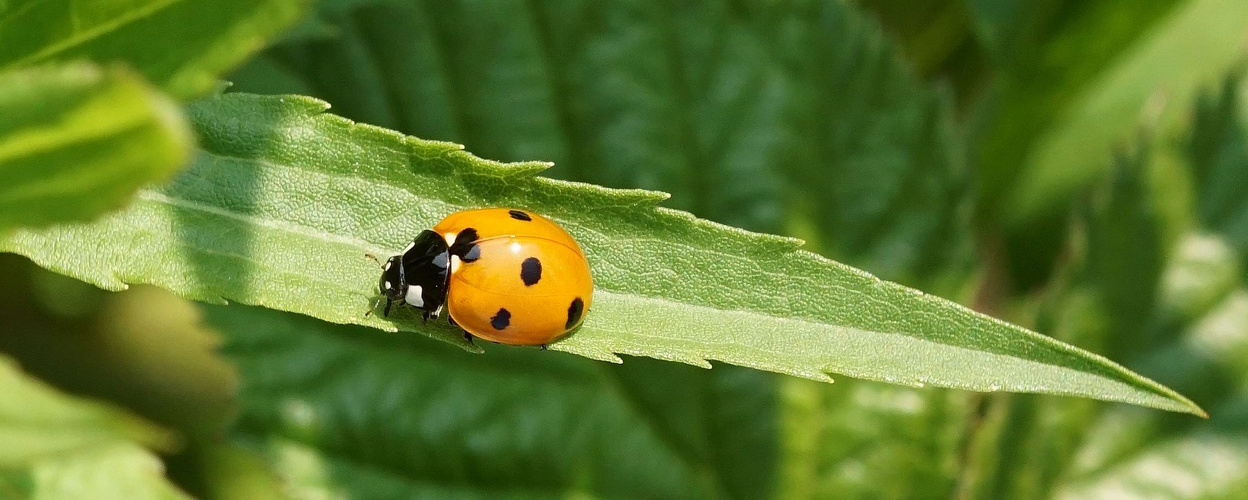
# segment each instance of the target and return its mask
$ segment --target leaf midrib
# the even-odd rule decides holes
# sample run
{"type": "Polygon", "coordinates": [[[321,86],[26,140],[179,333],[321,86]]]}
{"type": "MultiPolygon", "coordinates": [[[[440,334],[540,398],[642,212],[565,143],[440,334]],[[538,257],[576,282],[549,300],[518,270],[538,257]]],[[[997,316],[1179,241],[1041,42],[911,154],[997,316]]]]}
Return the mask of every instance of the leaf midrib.
{"type": "Polygon", "coordinates": [[[388,250],[370,244],[364,241],[314,229],[287,221],[256,216],[232,211],[193,201],[152,190],[144,190],[139,192],[138,199],[165,204],[184,209],[202,212],[235,220],[252,225],[281,231],[329,243],[355,246],[367,252],[377,255],[385,254],[388,250]]]}

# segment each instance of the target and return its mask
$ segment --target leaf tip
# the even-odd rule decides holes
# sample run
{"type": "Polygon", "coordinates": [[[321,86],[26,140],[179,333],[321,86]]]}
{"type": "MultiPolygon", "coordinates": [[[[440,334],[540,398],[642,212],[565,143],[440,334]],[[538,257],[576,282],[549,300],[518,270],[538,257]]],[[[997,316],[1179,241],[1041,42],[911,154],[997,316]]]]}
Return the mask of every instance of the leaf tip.
{"type": "Polygon", "coordinates": [[[1173,410],[1189,414],[1208,420],[1210,417],[1207,411],[1197,404],[1189,399],[1175,392],[1172,396],[1175,402],[1179,403],[1179,406],[1173,410]]]}

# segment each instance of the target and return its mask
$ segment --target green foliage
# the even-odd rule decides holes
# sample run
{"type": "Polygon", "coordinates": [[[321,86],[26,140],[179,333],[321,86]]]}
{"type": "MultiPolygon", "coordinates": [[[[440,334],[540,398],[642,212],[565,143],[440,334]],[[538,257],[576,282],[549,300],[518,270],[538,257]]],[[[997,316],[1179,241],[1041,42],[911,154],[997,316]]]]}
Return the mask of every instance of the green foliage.
{"type": "MultiPolygon", "coordinates": [[[[359,121],[390,126],[420,137],[466,142],[477,153],[515,160],[537,157],[558,160],[545,174],[618,187],[663,188],[674,196],[666,203],[717,221],[768,233],[801,225],[800,235],[872,271],[908,283],[924,283],[935,274],[957,275],[958,271],[937,264],[966,246],[964,220],[947,208],[956,199],[927,196],[958,184],[958,141],[948,133],[948,116],[939,97],[907,74],[870,22],[842,5],[812,2],[799,9],[744,4],[742,13],[715,3],[677,9],[657,6],[542,4],[529,11],[507,3],[492,4],[497,14],[455,14],[417,2],[382,2],[345,11],[329,10],[340,35],[272,49],[234,77],[238,88],[251,91],[309,93],[333,102],[335,112],[359,121]],[[889,227],[889,244],[876,244],[868,234],[874,227],[837,210],[852,210],[889,227]],[[480,72],[503,64],[517,68],[545,68],[545,74],[480,72]],[[671,141],[673,123],[686,124],[698,141],[671,141]],[[943,234],[951,244],[916,247],[898,244],[943,234]],[[947,170],[910,164],[917,158],[948,159],[947,170]],[[902,177],[873,175],[879,165],[910,173],[902,177]],[[669,33],[657,28],[669,17],[680,25],[669,33]],[[927,111],[932,119],[920,124],[908,120],[927,111]],[[836,179],[853,179],[855,188],[837,187],[836,179]],[[496,44],[503,39],[509,48],[501,60],[496,44]],[[845,194],[835,199],[825,195],[829,188],[845,194]],[[899,190],[907,182],[923,188],[899,190]],[[760,57],[785,64],[760,64],[760,57]],[[494,127],[510,130],[490,135],[494,127]]],[[[966,398],[840,378],[832,387],[816,384],[799,388],[821,402],[819,414],[792,422],[817,458],[785,457],[812,469],[857,459],[864,446],[873,450],[873,466],[860,469],[885,474],[898,491],[939,491],[924,480],[950,474],[952,459],[928,468],[925,461],[937,449],[956,449],[958,417],[951,414],[936,439],[906,405],[863,405],[881,391],[892,399],[913,400],[966,398]],[[879,421],[877,434],[857,434],[862,421],[879,421]],[[917,475],[915,465],[934,474],[917,475]]],[[[684,401],[716,401],[716,396],[694,388],[723,386],[715,381],[729,378],[738,389],[721,398],[772,397],[775,378],[721,364],[708,371],[630,359],[619,370],[619,382],[684,401]]],[[[706,428],[708,441],[721,441],[728,435],[749,434],[765,440],[776,410],[787,412],[788,402],[755,407],[750,418],[735,418],[732,432],[706,428]]],[[[655,424],[696,430],[706,403],[668,404],[655,424]]],[[[841,481],[839,494],[855,484],[868,494],[881,482],[868,475],[841,481]]],[[[756,473],[774,466],[757,448],[747,466],[756,473]]],[[[720,476],[758,479],[759,475],[727,472],[720,476]]],[[[780,494],[788,494],[790,478],[781,475],[780,494]]]]}
{"type": "MultiPolygon", "coordinates": [[[[681,420],[668,427],[662,420],[686,414],[683,405],[716,403],[708,400],[683,400],[677,396],[695,387],[671,392],[654,390],[665,369],[650,371],[650,384],[639,386],[621,382],[622,366],[584,362],[569,355],[498,347],[481,357],[412,336],[381,336],[362,328],[332,325],[303,317],[235,306],[208,308],[209,321],[226,337],[225,354],[236,362],[245,381],[238,434],[268,457],[278,475],[297,485],[302,496],[340,492],[352,497],[376,497],[402,494],[473,498],[522,497],[535,491],[550,496],[581,495],[631,497],[755,497],[767,469],[750,466],[758,457],[747,433],[714,431],[720,441],[708,441],[699,426],[714,425],[711,420],[681,420]]],[[[746,397],[717,404],[725,413],[703,415],[709,419],[752,415],[760,401],[746,397]]],[[[731,381],[725,381],[717,391],[732,391],[731,381]]]]}
{"type": "Polygon", "coordinates": [[[1240,73],[1226,79],[1222,88],[1202,96],[1188,144],[1188,151],[1191,157],[1194,181],[1201,194],[1197,201],[1197,217],[1201,226],[1226,238],[1240,254],[1248,256],[1248,179],[1243,174],[1243,165],[1248,164],[1248,110],[1244,103],[1243,88],[1245,81],[1240,73]]]}
{"type": "Polygon", "coordinates": [[[1122,55],[1116,65],[1105,70],[1078,95],[1062,113],[1054,127],[1039,137],[1024,169],[1007,215],[1015,221],[1031,219],[1061,209],[1061,199],[1097,178],[1117,146],[1130,138],[1139,125],[1171,129],[1176,121],[1188,111],[1199,90],[1217,82],[1244,55],[1239,45],[1248,26],[1248,4],[1232,0],[1199,0],[1187,2],[1164,19],[1164,23],[1148,33],[1148,37],[1134,45],[1134,52],[1122,55]]]}
{"type": "Polygon", "coordinates": [[[1144,331],[1155,302],[1167,250],[1161,234],[1161,221],[1148,190],[1145,167],[1150,159],[1146,150],[1135,155],[1118,158],[1106,182],[1094,193],[1084,216],[1087,251],[1082,278],[1098,290],[1103,314],[1115,318],[1110,331],[1103,334],[1108,342],[1117,342],[1125,345],[1106,344],[1097,349],[1117,355],[1131,354],[1147,347],[1148,343],[1140,339],[1140,332],[1144,331]]]}
{"type": "Polygon", "coordinates": [[[192,145],[191,133],[179,109],[130,72],[119,68],[104,69],[84,63],[0,73],[0,175],[6,180],[0,187],[0,232],[15,226],[33,226],[88,219],[106,210],[119,208],[143,185],[166,179],[189,158],[192,145]]]}
{"type": "Polygon", "coordinates": [[[32,152],[17,171],[0,158],[0,227],[0,244],[66,276],[37,269],[18,256],[0,256],[0,351],[26,370],[0,400],[0,451],[40,451],[0,464],[0,497],[240,498],[509,497],[852,498],[1240,498],[1248,482],[1248,442],[1242,440],[1248,363],[1245,86],[1239,74],[1246,9],[1231,0],[937,0],[914,6],[877,1],[787,0],[772,2],[325,0],[304,17],[304,1],[0,0],[0,125],[0,151],[32,152]],[[586,328],[549,351],[485,345],[484,354],[385,330],[417,331],[469,348],[446,325],[421,326],[407,312],[387,319],[362,317],[375,295],[376,268],[363,254],[389,255],[417,230],[460,207],[511,203],[554,216],[584,242],[600,288],[586,328]],[[932,389],[931,385],[1080,394],[1193,412],[1208,407],[1211,419],[1068,397],[932,389]],[[3,202],[8,192],[57,182],[68,171],[74,195],[46,204],[3,202]],[[229,78],[244,92],[314,96],[225,95],[175,106],[162,97],[198,98],[268,41],[275,42],[229,78]],[[173,181],[141,188],[129,208],[86,224],[120,203],[148,179],[165,179],[188,149],[195,157],[173,181]],[[73,278],[111,289],[147,282],[206,302],[236,301],[260,306],[195,305],[152,286],[108,294],[73,278]],[[797,249],[797,241],[707,223],[806,239],[807,249],[932,295],[924,295],[797,249]],[[53,139],[94,130],[93,140],[38,150],[32,129],[53,139]],[[191,118],[198,148],[178,132],[178,114],[191,118]],[[932,296],[952,298],[1027,329],[991,319],[932,296]]]}
{"type": "Polygon", "coordinates": [[[0,428],[0,442],[7,444],[0,451],[0,465],[8,466],[32,462],[44,457],[92,447],[106,447],[120,443],[131,442],[167,449],[175,442],[173,436],[121,411],[105,405],[83,401],[57,393],[51,388],[23,374],[12,361],[0,358],[0,388],[6,396],[0,403],[3,424],[0,428]]]}
{"type": "Polygon", "coordinates": [[[85,59],[101,62],[124,61],[178,99],[205,94],[215,86],[220,73],[231,69],[249,55],[262,47],[265,42],[298,19],[306,4],[305,0],[100,0],[88,2],[36,0],[17,0],[0,3],[0,71],[50,62],[85,59]]]}
{"type": "Polygon", "coordinates": [[[513,161],[540,158],[556,163],[547,175],[616,187],[659,189],[675,194],[667,205],[734,226],[775,233],[793,220],[819,227],[806,235],[840,258],[851,259],[887,278],[917,283],[944,270],[943,266],[966,250],[966,229],[956,212],[966,183],[960,144],[954,134],[943,96],[914,80],[874,27],[851,9],[831,2],[800,2],[784,8],[746,5],[739,12],[721,3],[677,8],[658,2],[603,7],[591,2],[575,1],[532,8],[501,1],[485,12],[451,3],[380,2],[349,10],[327,9],[340,32],[335,38],[278,47],[241,72],[237,86],[248,91],[315,93],[347,118],[397,129],[419,137],[463,143],[481,157],[513,161]]]}
{"type": "Polygon", "coordinates": [[[1008,246],[1011,269],[1020,285],[1033,288],[1048,278],[1064,240],[1047,236],[1065,232],[1070,204],[1103,175],[1115,154],[1138,147],[1137,132],[1142,126],[1168,136],[1178,133],[1199,91],[1216,82],[1243,59],[1242,34],[1248,26],[1248,6],[1235,0],[1174,0],[1075,2],[1049,0],[1038,2],[971,2],[979,16],[981,29],[996,42],[993,46],[1002,81],[999,109],[986,120],[978,153],[982,179],[980,214],[984,221],[1000,225],[1008,246]]]}
{"type": "Polygon", "coordinates": [[[450,326],[422,326],[413,313],[391,319],[364,316],[374,298],[377,269],[364,255],[394,255],[408,238],[453,211],[482,206],[515,206],[536,211],[562,222],[582,244],[595,274],[595,303],[580,331],[551,348],[618,363],[617,352],[706,366],[710,359],[821,380],[831,373],[911,385],[933,385],[985,391],[1005,390],[1089,396],[1199,414],[1200,410],[1176,394],[1096,356],[1015,327],[796,249],[795,241],[717,226],[654,205],[664,195],[646,191],[612,190],[529,177],[542,163],[500,164],[478,160],[449,144],[416,140],[321,113],[324,104],[308,99],[231,95],[202,102],[190,110],[204,149],[190,168],[164,188],[143,192],[132,208],[95,224],[16,232],[1,248],[29,256],[44,266],[109,289],[123,289],[127,282],[152,283],[197,300],[231,300],[309,314],[324,320],[424,332],[444,340],[464,342],[450,326]],[[758,290],[784,290],[783,294],[759,297],[758,290]],[[66,242],[95,241],[90,249],[66,242]]]}
{"type": "Polygon", "coordinates": [[[118,444],[110,447],[91,448],[75,454],[45,459],[34,463],[26,470],[0,472],[0,491],[6,498],[57,499],[90,498],[126,500],[188,500],[192,498],[179,490],[164,477],[160,460],[148,451],[132,444],[118,444]]]}
{"type": "Polygon", "coordinates": [[[140,446],[169,450],[178,444],[176,436],[112,406],[65,395],[25,374],[9,359],[0,357],[0,426],[0,493],[5,498],[71,498],[89,496],[96,498],[187,498],[163,478],[159,460],[140,446]]]}

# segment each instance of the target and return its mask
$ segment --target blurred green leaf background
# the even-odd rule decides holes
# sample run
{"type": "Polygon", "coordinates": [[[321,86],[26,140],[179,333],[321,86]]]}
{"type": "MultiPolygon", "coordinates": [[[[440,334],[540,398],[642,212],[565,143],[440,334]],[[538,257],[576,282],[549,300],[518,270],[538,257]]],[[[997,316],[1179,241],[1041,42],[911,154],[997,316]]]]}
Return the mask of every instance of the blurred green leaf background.
{"type": "Polygon", "coordinates": [[[663,2],[355,0],[9,1],[0,9],[0,106],[0,160],[26,160],[0,171],[0,209],[27,202],[51,207],[26,220],[0,212],[0,235],[12,225],[46,224],[100,214],[141,183],[162,180],[190,148],[179,102],[208,95],[218,79],[233,82],[230,91],[316,96],[347,118],[427,139],[453,141],[485,159],[555,162],[543,175],[613,187],[672,192],[665,205],[732,226],[803,238],[810,250],[1106,356],[1193,399],[1210,419],[1074,398],[905,387],[839,377],[833,385],[716,363],[713,370],[637,357],[616,365],[559,353],[489,345],[481,356],[415,335],[383,333],[255,307],[195,304],[149,286],[113,294],[41,269],[13,254],[0,258],[0,498],[1145,498],[1248,499],[1248,79],[1248,3],[1241,0],[844,0],[663,2]],[[48,102],[66,128],[94,112],[123,116],[127,122],[66,139],[72,154],[46,154],[9,115],[48,102]],[[100,198],[77,208],[57,202],[64,192],[22,186],[41,170],[98,183],[100,198]],[[31,65],[80,59],[90,62],[19,74],[31,65]],[[110,144],[86,170],[81,158],[95,143],[110,144]]]}

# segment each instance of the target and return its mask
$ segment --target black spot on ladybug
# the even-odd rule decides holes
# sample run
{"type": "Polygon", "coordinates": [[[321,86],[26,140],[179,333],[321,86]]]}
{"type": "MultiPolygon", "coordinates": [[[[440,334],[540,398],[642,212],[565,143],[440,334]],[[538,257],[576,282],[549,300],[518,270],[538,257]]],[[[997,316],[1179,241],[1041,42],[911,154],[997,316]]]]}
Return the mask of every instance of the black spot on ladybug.
{"type": "Polygon", "coordinates": [[[480,258],[480,249],[479,245],[472,245],[466,250],[461,258],[462,261],[468,263],[476,261],[480,258]]]}
{"type": "Polygon", "coordinates": [[[584,303],[580,297],[576,297],[571,303],[568,309],[568,318],[564,329],[570,329],[578,323],[583,313],[584,303]]]}
{"type": "Polygon", "coordinates": [[[492,317],[490,322],[492,327],[497,330],[503,330],[509,326],[511,315],[509,311],[504,308],[500,308],[496,314],[492,317]]]}
{"type": "Polygon", "coordinates": [[[459,256],[465,262],[472,262],[476,260],[480,257],[480,250],[476,243],[479,238],[477,231],[470,227],[459,232],[449,250],[451,255],[459,256]]]}
{"type": "Polygon", "coordinates": [[[456,245],[466,245],[475,242],[479,237],[477,231],[473,228],[469,227],[461,231],[457,236],[454,243],[456,245]]]}
{"type": "Polygon", "coordinates": [[[525,221],[531,221],[532,219],[530,215],[522,211],[516,210],[510,210],[509,215],[514,219],[525,221]]]}
{"type": "Polygon", "coordinates": [[[529,257],[522,262],[520,276],[526,286],[532,286],[540,281],[542,273],[542,266],[540,260],[534,257],[529,257]]]}

